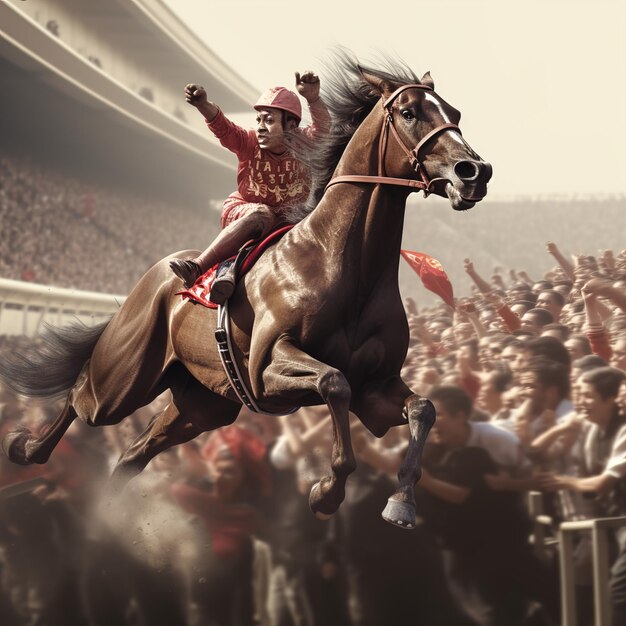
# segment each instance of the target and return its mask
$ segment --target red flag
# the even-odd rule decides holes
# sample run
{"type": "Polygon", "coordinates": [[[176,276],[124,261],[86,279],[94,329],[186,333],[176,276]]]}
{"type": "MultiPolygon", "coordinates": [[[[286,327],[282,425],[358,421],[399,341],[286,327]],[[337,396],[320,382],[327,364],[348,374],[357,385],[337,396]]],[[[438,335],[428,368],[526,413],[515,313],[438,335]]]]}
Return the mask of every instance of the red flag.
{"type": "Polygon", "coordinates": [[[401,254],[415,272],[418,274],[426,288],[440,296],[447,305],[454,306],[453,288],[440,262],[434,258],[422,253],[405,250],[401,250],[401,254]]]}

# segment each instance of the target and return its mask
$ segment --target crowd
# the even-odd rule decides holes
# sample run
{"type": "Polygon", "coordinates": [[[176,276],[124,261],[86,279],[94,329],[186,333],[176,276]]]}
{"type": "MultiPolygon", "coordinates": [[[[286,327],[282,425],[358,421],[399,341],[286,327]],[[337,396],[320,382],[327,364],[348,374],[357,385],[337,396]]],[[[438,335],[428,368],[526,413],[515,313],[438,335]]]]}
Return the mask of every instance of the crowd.
{"type": "Polygon", "coordinates": [[[15,156],[0,155],[0,222],[3,228],[0,243],[0,277],[90,291],[121,294],[128,293],[151,264],[177,250],[199,248],[210,236],[215,227],[207,212],[196,207],[174,206],[166,201],[122,190],[115,191],[103,183],[87,182],[15,156]]]}
{"type": "MultiPolygon", "coordinates": [[[[472,294],[458,299],[454,309],[443,304],[419,309],[411,299],[405,303],[412,337],[403,375],[413,390],[432,399],[438,414],[424,456],[424,471],[416,489],[418,525],[411,533],[386,524],[379,516],[394,488],[395,476],[407,448],[408,429],[399,427],[377,440],[353,417],[352,436],[359,467],[348,479],[345,502],[330,521],[318,521],[308,509],[307,493],[328,468],[332,427],[325,407],[308,408],[280,419],[243,412],[235,424],[161,455],[121,494],[107,494],[105,478],[119,455],[168,399],[164,396],[115,428],[92,429],[80,424],[70,430],[46,466],[21,468],[0,459],[0,622],[7,625],[108,624],[262,626],[377,626],[399,622],[429,626],[520,626],[560,624],[556,551],[534,544],[526,494],[539,491],[555,529],[564,521],[626,514],[626,252],[570,257],[553,243],[546,244],[555,266],[536,281],[522,270],[483,276],[468,258],[464,264],[472,294]]],[[[15,397],[3,391],[0,431],[50,420],[58,408],[15,397]]],[[[617,531],[612,549],[611,599],[614,624],[626,623],[626,538],[617,531]]],[[[576,547],[578,624],[592,625],[590,546],[583,536],[576,547]]],[[[25,339],[4,338],[1,349],[12,350],[25,339]]]]}

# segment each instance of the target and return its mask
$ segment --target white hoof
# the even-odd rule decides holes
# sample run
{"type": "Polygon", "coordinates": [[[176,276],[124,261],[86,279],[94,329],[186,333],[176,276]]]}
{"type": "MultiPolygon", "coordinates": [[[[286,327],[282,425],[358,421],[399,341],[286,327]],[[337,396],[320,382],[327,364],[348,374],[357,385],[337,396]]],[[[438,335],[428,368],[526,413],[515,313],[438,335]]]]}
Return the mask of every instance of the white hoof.
{"type": "Polygon", "coordinates": [[[325,514],[319,511],[314,513],[315,517],[320,520],[325,521],[329,520],[332,516],[333,515],[325,514]]]}
{"type": "Polygon", "coordinates": [[[414,505],[411,503],[394,500],[390,498],[382,514],[384,520],[400,528],[407,529],[414,529],[416,525],[416,515],[414,505]]]}

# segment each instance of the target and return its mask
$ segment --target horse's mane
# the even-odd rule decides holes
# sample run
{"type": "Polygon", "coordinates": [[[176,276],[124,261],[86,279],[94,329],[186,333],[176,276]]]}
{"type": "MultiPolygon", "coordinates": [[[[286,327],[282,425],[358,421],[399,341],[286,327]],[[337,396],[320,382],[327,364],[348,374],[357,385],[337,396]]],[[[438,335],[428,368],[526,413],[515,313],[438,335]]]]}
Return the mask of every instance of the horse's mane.
{"type": "Polygon", "coordinates": [[[287,133],[286,142],[290,150],[310,171],[312,182],[311,192],[306,203],[293,209],[290,221],[296,222],[306,216],[317,206],[330,179],[351,137],[379,100],[380,96],[362,76],[363,71],[385,80],[400,84],[419,83],[420,81],[411,69],[403,63],[388,57],[382,57],[378,63],[380,68],[365,67],[347,50],[339,48],[332,55],[332,61],[327,62],[322,83],[322,97],[330,113],[332,126],[327,136],[321,139],[310,140],[300,132],[287,133]]]}

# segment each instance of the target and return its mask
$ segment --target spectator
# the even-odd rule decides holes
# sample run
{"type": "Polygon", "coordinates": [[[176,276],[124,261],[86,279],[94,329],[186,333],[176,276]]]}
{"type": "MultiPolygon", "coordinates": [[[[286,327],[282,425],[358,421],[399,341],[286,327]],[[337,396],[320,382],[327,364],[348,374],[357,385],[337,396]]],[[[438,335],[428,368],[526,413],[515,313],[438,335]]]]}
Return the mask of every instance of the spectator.
{"type": "MultiPolygon", "coordinates": [[[[545,478],[543,485],[545,489],[567,489],[593,495],[596,506],[594,516],[613,516],[626,514],[626,419],[620,414],[617,398],[626,373],[613,367],[595,368],[583,375],[580,392],[581,413],[590,425],[585,434],[581,476],[554,475],[545,478]]],[[[611,587],[612,609],[612,624],[622,624],[626,619],[626,538],[622,530],[619,534],[620,551],[612,569],[611,587]]]]}
{"type": "Polygon", "coordinates": [[[563,364],[543,358],[537,357],[531,360],[521,375],[520,380],[524,402],[512,418],[512,427],[525,445],[529,445],[533,439],[553,425],[555,421],[571,411],[571,402],[568,398],[570,388],[569,371],[563,364]]]}
{"type": "Polygon", "coordinates": [[[200,517],[206,526],[211,542],[205,560],[203,581],[191,589],[193,602],[198,611],[197,624],[213,623],[217,626],[244,626],[253,624],[253,544],[251,536],[259,521],[259,499],[270,494],[271,487],[269,470],[264,462],[265,448],[261,441],[249,432],[235,425],[217,430],[208,441],[203,452],[209,466],[211,482],[198,483],[180,482],[172,487],[173,497],[185,510],[200,517]]]}
{"type": "Polygon", "coordinates": [[[521,319],[521,328],[535,335],[541,334],[542,330],[545,326],[554,322],[554,317],[546,308],[533,308],[524,313],[521,319]]]}
{"type": "Polygon", "coordinates": [[[487,412],[491,421],[496,422],[508,418],[509,412],[504,406],[503,394],[512,384],[513,378],[510,370],[506,366],[495,369],[488,373],[482,378],[479,392],[477,398],[477,406],[487,412]]]}
{"type": "Polygon", "coordinates": [[[565,342],[568,338],[570,333],[570,329],[567,325],[558,323],[554,323],[545,325],[542,330],[541,336],[550,336],[558,339],[561,343],[565,342]]]}
{"type": "Polygon", "coordinates": [[[623,371],[626,371],[626,336],[618,336],[612,346],[612,352],[610,360],[610,365],[623,371]]]}
{"type": "Polygon", "coordinates": [[[319,445],[329,444],[331,424],[326,406],[318,408],[301,409],[299,414],[281,417],[282,433],[273,445],[269,458],[274,468],[275,493],[270,504],[273,519],[266,531],[271,550],[273,566],[270,576],[268,609],[271,626],[279,626],[292,623],[307,626],[326,624],[348,624],[347,607],[341,594],[344,582],[339,561],[339,552],[332,524],[326,524],[313,517],[308,506],[308,493],[324,472],[323,461],[319,451],[319,445]]]}
{"type": "Polygon", "coordinates": [[[420,525],[412,531],[410,538],[382,520],[380,513],[389,495],[392,484],[389,474],[399,466],[400,458],[406,447],[406,440],[399,443],[392,434],[387,445],[378,445],[359,422],[352,426],[355,448],[361,461],[346,486],[346,499],[338,513],[338,525],[339,541],[345,561],[350,602],[351,626],[376,626],[387,623],[410,623],[416,619],[416,607],[419,607],[419,620],[433,626],[471,626],[475,623],[462,613],[452,596],[444,572],[442,558],[430,529],[420,525]]]}
{"type": "Polygon", "coordinates": [[[588,339],[585,335],[575,334],[569,337],[564,343],[564,345],[569,352],[572,361],[577,360],[587,355],[591,355],[591,347],[588,339]]]}
{"type": "Polygon", "coordinates": [[[554,322],[558,322],[561,314],[562,309],[565,303],[565,297],[557,291],[553,289],[547,289],[538,293],[536,307],[539,308],[543,308],[547,310],[552,314],[554,322]]]}
{"type": "Polygon", "coordinates": [[[566,370],[569,371],[571,360],[568,352],[563,345],[561,341],[553,337],[545,336],[535,338],[531,339],[524,344],[523,349],[526,359],[530,360],[534,358],[542,358],[563,365],[566,370]]]}
{"type": "Polygon", "coordinates": [[[441,387],[432,390],[431,395],[438,417],[432,433],[432,444],[425,462],[425,469],[418,490],[418,511],[433,531],[442,537],[453,558],[452,570],[456,586],[463,590],[466,605],[479,598],[482,624],[512,626],[523,623],[529,600],[540,600],[556,619],[555,584],[548,571],[534,557],[527,541],[528,522],[517,496],[510,492],[493,490],[487,484],[485,477],[499,473],[499,466],[486,449],[491,449],[508,466],[515,466],[522,457],[515,436],[489,424],[474,424],[469,421],[472,405],[470,397],[459,388],[441,387]],[[485,516],[480,511],[491,510],[491,515],[485,516]],[[506,563],[516,563],[513,568],[506,563]]]}

